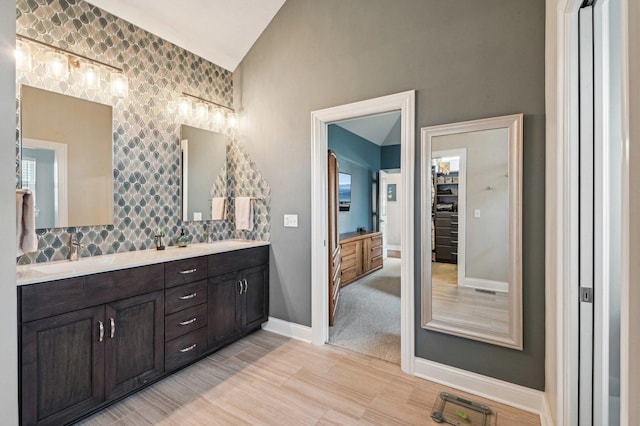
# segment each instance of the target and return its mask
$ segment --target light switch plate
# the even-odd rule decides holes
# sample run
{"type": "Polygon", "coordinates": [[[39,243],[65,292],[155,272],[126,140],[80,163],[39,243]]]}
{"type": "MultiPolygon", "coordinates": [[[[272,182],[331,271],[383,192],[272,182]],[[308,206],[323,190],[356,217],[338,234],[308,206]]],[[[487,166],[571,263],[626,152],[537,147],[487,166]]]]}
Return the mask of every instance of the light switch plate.
{"type": "Polygon", "coordinates": [[[298,227],[298,215],[296,214],[285,214],[284,217],[284,227],[298,227]]]}
{"type": "Polygon", "coordinates": [[[202,220],[202,213],[200,212],[194,212],[193,215],[193,219],[194,221],[198,221],[202,220]]]}
{"type": "Polygon", "coordinates": [[[475,209],[474,212],[474,218],[480,218],[481,216],[481,210],[479,209],[475,209]]]}

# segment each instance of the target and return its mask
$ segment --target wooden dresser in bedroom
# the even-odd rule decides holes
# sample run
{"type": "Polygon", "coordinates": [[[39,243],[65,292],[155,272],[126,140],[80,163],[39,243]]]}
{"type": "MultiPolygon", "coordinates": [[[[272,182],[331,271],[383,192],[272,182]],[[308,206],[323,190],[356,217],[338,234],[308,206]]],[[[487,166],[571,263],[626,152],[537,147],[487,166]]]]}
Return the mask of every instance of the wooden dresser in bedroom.
{"type": "Polygon", "coordinates": [[[362,232],[353,232],[340,235],[341,257],[341,285],[344,286],[368,274],[383,267],[382,244],[382,234],[379,232],[360,233],[362,232]]]}

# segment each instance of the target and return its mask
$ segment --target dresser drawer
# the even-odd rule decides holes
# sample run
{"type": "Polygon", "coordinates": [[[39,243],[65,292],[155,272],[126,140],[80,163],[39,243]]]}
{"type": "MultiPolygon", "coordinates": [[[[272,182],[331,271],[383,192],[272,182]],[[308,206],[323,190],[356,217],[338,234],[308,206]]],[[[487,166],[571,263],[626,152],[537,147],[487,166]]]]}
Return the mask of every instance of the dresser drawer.
{"type": "Polygon", "coordinates": [[[382,237],[383,236],[379,235],[371,238],[371,248],[380,247],[382,246],[382,237]]]}
{"type": "Polygon", "coordinates": [[[165,316],[165,340],[168,341],[198,329],[207,325],[207,306],[206,302],[201,304],[169,315],[165,316]]]}
{"type": "Polygon", "coordinates": [[[354,242],[352,243],[345,243],[341,244],[341,252],[343,257],[351,255],[355,255],[358,244],[358,242],[354,242]]]}
{"type": "Polygon", "coordinates": [[[165,284],[166,288],[197,281],[202,280],[207,278],[207,257],[197,257],[170,262],[165,264],[165,284]]]}
{"type": "Polygon", "coordinates": [[[371,250],[371,255],[369,255],[373,258],[374,257],[381,256],[382,254],[382,247],[380,246],[376,246],[378,247],[372,247],[371,250]]]}
{"type": "Polygon", "coordinates": [[[356,261],[356,257],[355,253],[350,255],[346,256],[343,255],[341,265],[343,270],[348,268],[355,267],[356,261]]]}
{"type": "Polygon", "coordinates": [[[183,285],[165,290],[165,314],[169,314],[180,311],[187,308],[195,306],[207,301],[207,280],[203,280],[197,282],[183,285]]]}
{"type": "Polygon", "coordinates": [[[341,274],[341,281],[343,285],[348,283],[356,278],[357,274],[357,270],[356,270],[355,266],[350,268],[344,269],[342,269],[341,274]]]}
{"type": "Polygon", "coordinates": [[[382,267],[383,263],[383,258],[381,255],[372,258],[370,266],[370,269],[374,269],[377,268],[382,267]]]}
{"type": "Polygon", "coordinates": [[[165,343],[165,370],[172,370],[190,362],[198,358],[206,351],[207,339],[207,328],[204,327],[165,343]]]}

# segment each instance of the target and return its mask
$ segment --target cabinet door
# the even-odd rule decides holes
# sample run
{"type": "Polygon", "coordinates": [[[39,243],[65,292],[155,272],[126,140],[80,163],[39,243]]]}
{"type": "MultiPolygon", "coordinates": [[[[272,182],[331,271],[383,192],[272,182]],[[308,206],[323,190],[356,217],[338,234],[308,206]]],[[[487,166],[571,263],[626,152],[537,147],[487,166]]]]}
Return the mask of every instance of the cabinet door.
{"type": "Polygon", "coordinates": [[[114,398],[130,391],[161,375],[164,370],[164,291],[159,291],[126,299],[106,305],[105,312],[106,325],[105,348],[105,392],[106,398],[114,398]]]}
{"type": "Polygon", "coordinates": [[[210,349],[221,345],[231,340],[239,334],[241,324],[240,307],[240,291],[241,285],[238,274],[227,274],[221,276],[210,278],[208,285],[208,345],[210,349]]]}
{"type": "Polygon", "coordinates": [[[101,323],[104,327],[104,306],[99,306],[76,311],[23,324],[22,328],[21,393],[22,425],[45,424],[63,424],[101,404],[104,400],[104,345],[101,341],[101,323]]]}
{"type": "Polygon", "coordinates": [[[262,323],[268,320],[268,267],[260,267],[247,270],[242,273],[244,285],[242,297],[243,301],[243,308],[242,317],[243,331],[252,329],[259,328],[262,323]]]}

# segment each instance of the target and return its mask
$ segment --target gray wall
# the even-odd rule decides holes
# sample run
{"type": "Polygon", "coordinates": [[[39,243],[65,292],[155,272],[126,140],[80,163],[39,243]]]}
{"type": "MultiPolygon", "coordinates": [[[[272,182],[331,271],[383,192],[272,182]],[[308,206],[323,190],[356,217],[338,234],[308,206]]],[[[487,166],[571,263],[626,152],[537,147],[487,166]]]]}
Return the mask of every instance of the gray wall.
{"type": "MultiPolygon", "coordinates": [[[[239,137],[272,188],[272,215],[271,316],[305,325],[311,324],[311,286],[310,111],[412,89],[417,89],[416,134],[424,126],[524,112],[524,257],[524,352],[517,351],[424,330],[419,326],[420,300],[419,202],[416,202],[416,354],[424,358],[538,389],[544,386],[544,3],[507,0],[472,2],[465,0],[404,0],[400,2],[381,0],[289,0],[282,8],[234,73],[235,101],[240,106],[246,126],[239,137]],[[299,213],[299,228],[283,228],[281,218],[284,213],[299,213]]],[[[417,172],[414,199],[420,200],[419,176],[417,172]]],[[[420,144],[416,139],[416,170],[419,166],[420,144]]]]}
{"type": "MultiPolygon", "coordinates": [[[[2,413],[2,424],[11,425],[18,425],[17,345],[16,277],[15,272],[15,208],[2,208],[0,213],[0,268],[2,275],[0,290],[0,363],[2,367],[0,375],[0,413],[2,413]]],[[[6,142],[15,140],[15,63],[12,55],[8,54],[15,46],[15,2],[10,0],[0,0],[0,44],[3,52],[0,56],[0,139],[6,142]]],[[[3,182],[0,188],[0,201],[2,206],[15,206],[15,144],[3,142],[0,146],[0,182],[3,182]]]]}

